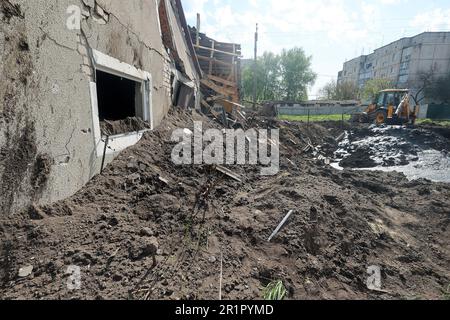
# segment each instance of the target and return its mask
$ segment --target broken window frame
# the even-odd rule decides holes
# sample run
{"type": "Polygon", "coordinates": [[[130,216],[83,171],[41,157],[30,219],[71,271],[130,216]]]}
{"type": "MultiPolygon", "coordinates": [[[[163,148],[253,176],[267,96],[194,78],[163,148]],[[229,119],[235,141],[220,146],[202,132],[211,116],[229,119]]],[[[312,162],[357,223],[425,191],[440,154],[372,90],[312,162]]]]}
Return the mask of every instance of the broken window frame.
{"type": "Polygon", "coordinates": [[[173,78],[172,83],[172,95],[171,99],[172,101],[172,105],[177,106],[179,101],[180,95],[183,88],[184,87],[188,88],[192,90],[192,97],[190,98],[191,102],[190,104],[194,106],[194,108],[197,104],[196,105],[197,97],[197,91],[194,82],[189,79],[188,79],[180,72],[177,69],[173,68],[171,72],[173,78]]]}
{"type": "MultiPolygon", "coordinates": [[[[116,76],[128,79],[139,83],[141,88],[142,104],[142,119],[150,124],[150,129],[143,130],[138,132],[133,132],[116,135],[109,137],[108,142],[108,146],[106,149],[106,155],[112,155],[122,151],[138,142],[146,132],[154,129],[152,98],[152,78],[151,74],[145,71],[138,69],[131,65],[121,62],[117,59],[93,49],[93,55],[95,66],[95,71],[101,71],[116,76]]],[[[97,82],[91,82],[90,87],[92,114],[96,152],[97,157],[102,157],[105,151],[106,136],[101,135],[100,122],[97,92],[97,82]]]]}

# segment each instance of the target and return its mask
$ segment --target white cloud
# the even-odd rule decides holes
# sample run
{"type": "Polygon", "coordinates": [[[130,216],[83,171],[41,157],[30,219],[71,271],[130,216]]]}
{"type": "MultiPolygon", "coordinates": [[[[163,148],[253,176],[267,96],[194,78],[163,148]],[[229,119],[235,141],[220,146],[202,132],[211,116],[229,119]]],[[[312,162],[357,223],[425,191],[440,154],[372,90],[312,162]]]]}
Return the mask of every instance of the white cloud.
{"type": "Polygon", "coordinates": [[[242,51],[246,58],[253,57],[253,47],[255,24],[259,22],[259,52],[270,51],[278,53],[284,48],[290,48],[296,46],[303,47],[308,55],[313,55],[313,69],[322,75],[312,91],[313,93],[341,69],[343,61],[357,56],[362,52],[366,53],[389,42],[404,36],[412,29],[417,31],[450,29],[450,9],[425,12],[412,18],[417,7],[405,6],[405,10],[401,10],[401,6],[414,1],[407,0],[314,0],[230,0],[226,1],[216,0],[182,0],[189,20],[194,24],[197,11],[201,16],[201,31],[218,40],[242,44],[242,51]],[[400,6],[400,10],[392,10],[400,6]]]}
{"type": "Polygon", "coordinates": [[[436,9],[431,11],[426,12],[416,15],[411,23],[411,27],[423,28],[423,31],[439,31],[446,30],[450,29],[450,9],[444,10],[446,9],[436,9]]]}

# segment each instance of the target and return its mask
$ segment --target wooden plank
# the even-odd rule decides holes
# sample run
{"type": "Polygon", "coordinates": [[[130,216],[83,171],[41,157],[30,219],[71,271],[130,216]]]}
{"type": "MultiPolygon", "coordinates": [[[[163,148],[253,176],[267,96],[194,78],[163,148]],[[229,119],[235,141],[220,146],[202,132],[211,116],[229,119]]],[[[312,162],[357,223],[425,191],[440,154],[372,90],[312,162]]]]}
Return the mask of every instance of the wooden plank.
{"type": "Polygon", "coordinates": [[[229,67],[231,69],[233,66],[233,64],[218,60],[214,58],[212,60],[211,58],[199,55],[197,55],[197,56],[199,60],[210,61],[214,62],[214,63],[229,67]]]}
{"type": "Polygon", "coordinates": [[[209,62],[209,74],[212,74],[213,60],[211,59],[214,59],[214,53],[215,43],[216,42],[212,41],[212,45],[211,49],[212,49],[210,53],[210,58],[211,60],[209,62]]]}
{"type": "Polygon", "coordinates": [[[204,85],[217,92],[218,93],[227,96],[236,94],[235,93],[235,91],[227,88],[221,87],[206,79],[202,79],[201,82],[204,85]]]}
{"type": "MultiPolygon", "coordinates": [[[[235,59],[236,59],[233,55],[232,60],[232,62],[233,66],[230,74],[228,80],[236,82],[235,75],[236,70],[235,59]]],[[[233,46],[233,53],[236,53],[236,47],[234,43],[233,46]]]]}
{"type": "Polygon", "coordinates": [[[220,53],[228,55],[237,57],[241,57],[241,55],[234,53],[223,51],[208,47],[206,47],[199,45],[194,45],[194,47],[198,49],[211,50],[217,53],[220,53]]]}
{"type": "Polygon", "coordinates": [[[214,96],[206,98],[206,100],[207,102],[221,100],[226,99],[226,97],[222,95],[217,95],[215,96],[214,96]]]}
{"type": "Polygon", "coordinates": [[[242,181],[239,176],[230,170],[222,166],[218,165],[216,168],[216,170],[239,182],[243,182],[242,181]]]}
{"type": "Polygon", "coordinates": [[[204,100],[202,100],[201,103],[206,109],[208,109],[213,116],[213,117],[217,119],[215,120],[221,121],[220,116],[220,114],[214,111],[210,105],[204,100]]]}
{"type": "Polygon", "coordinates": [[[206,76],[211,80],[218,82],[224,85],[232,87],[236,87],[238,85],[234,82],[230,81],[224,79],[210,74],[206,76]]]}

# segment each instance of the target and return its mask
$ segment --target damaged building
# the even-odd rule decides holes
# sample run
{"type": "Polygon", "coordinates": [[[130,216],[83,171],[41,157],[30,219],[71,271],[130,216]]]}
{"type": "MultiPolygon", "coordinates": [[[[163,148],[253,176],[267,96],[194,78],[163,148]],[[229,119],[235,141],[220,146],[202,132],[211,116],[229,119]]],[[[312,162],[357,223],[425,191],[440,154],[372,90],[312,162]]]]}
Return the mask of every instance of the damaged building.
{"type": "Polygon", "coordinates": [[[46,1],[0,0],[0,193],[0,210],[4,215],[33,203],[53,202],[70,196],[84,185],[121,151],[139,141],[145,132],[158,126],[173,104],[184,108],[200,106],[200,70],[180,0],[152,0],[130,1],[95,0],[54,0],[46,1]]]}
{"type": "Polygon", "coordinates": [[[190,28],[190,34],[202,74],[201,85],[202,98],[201,103],[202,110],[213,115],[218,120],[227,126],[246,120],[241,111],[242,105],[240,105],[241,97],[241,45],[235,43],[221,42],[209,37],[204,33],[200,33],[200,16],[198,16],[197,27],[190,28]]]}

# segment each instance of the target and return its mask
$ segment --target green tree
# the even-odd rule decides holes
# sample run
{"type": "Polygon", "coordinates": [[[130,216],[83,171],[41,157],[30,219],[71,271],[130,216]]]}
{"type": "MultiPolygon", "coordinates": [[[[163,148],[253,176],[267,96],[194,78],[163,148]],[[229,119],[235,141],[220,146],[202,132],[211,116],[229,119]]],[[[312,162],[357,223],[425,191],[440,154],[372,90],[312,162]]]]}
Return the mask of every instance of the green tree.
{"type": "Polygon", "coordinates": [[[288,101],[300,101],[309,99],[307,93],[308,87],[314,84],[317,76],[312,70],[311,67],[312,56],[307,56],[302,48],[296,48],[285,50],[284,48],[280,56],[281,82],[281,88],[283,100],[288,101]]]}
{"type": "Polygon", "coordinates": [[[336,88],[336,95],[335,99],[338,100],[358,100],[360,96],[360,91],[357,85],[351,82],[342,82],[344,83],[339,83],[336,88]]]}
{"type": "Polygon", "coordinates": [[[354,100],[358,99],[359,95],[359,91],[358,87],[354,84],[350,82],[337,83],[334,79],[328,83],[321,89],[319,94],[319,98],[323,100],[354,100]]]}
{"type": "Polygon", "coordinates": [[[337,88],[337,84],[335,80],[332,80],[323,87],[319,92],[319,99],[322,100],[333,100],[337,99],[336,96],[337,88]]]}
{"type": "MultiPolygon", "coordinates": [[[[256,68],[257,80],[257,101],[276,100],[281,100],[280,88],[279,56],[269,52],[266,52],[258,59],[256,68]]],[[[254,72],[254,63],[251,63],[244,68],[242,76],[243,78],[243,84],[244,96],[246,100],[253,100],[254,72]]]]}
{"type": "Polygon", "coordinates": [[[373,79],[366,82],[362,90],[362,94],[361,95],[363,99],[372,100],[375,98],[380,91],[394,87],[392,80],[388,79],[373,79]]]}
{"type": "MultiPolygon", "coordinates": [[[[256,67],[257,85],[257,101],[284,100],[307,100],[307,88],[314,83],[316,76],[311,69],[311,57],[306,57],[302,49],[295,48],[291,50],[284,50],[280,56],[270,52],[266,52],[258,59],[256,67]]],[[[253,92],[255,68],[254,64],[250,62],[243,70],[242,76],[243,82],[243,92],[245,100],[253,101],[253,92]]]]}

